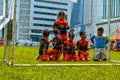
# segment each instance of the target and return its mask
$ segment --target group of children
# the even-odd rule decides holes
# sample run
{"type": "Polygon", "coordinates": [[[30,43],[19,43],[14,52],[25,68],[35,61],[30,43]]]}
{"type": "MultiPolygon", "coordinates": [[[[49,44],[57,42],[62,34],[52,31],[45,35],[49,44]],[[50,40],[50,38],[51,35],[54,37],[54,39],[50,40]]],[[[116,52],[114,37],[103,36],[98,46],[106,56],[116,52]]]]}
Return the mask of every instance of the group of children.
{"type": "MultiPolygon", "coordinates": [[[[42,38],[40,42],[39,55],[37,59],[41,60],[50,61],[58,61],[60,60],[60,56],[63,55],[63,60],[68,61],[74,60],[75,61],[90,60],[90,57],[88,51],[89,48],[88,47],[89,42],[90,41],[86,40],[87,35],[86,37],[86,32],[83,31],[79,33],[80,37],[80,40],[77,41],[77,44],[74,40],[74,35],[75,37],[74,33],[69,33],[68,36],[69,39],[67,41],[63,42],[60,36],[60,31],[57,29],[52,32],[54,32],[54,36],[52,40],[48,40],[49,32],[47,29],[43,31],[43,35],[42,38]],[[53,48],[52,50],[48,50],[49,45],[52,41],[53,48]]],[[[100,60],[101,58],[104,61],[106,61],[105,48],[108,41],[103,35],[104,29],[100,27],[97,31],[97,35],[91,36],[91,41],[94,45],[94,51],[93,60],[96,61],[100,60]]]]}
{"type": "MultiPolygon", "coordinates": [[[[90,60],[90,57],[88,51],[89,48],[88,47],[89,42],[90,41],[86,40],[87,35],[86,37],[86,32],[83,31],[79,33],[80,37],[80,40],[77,41],[77,44],[74,40],[74,36],[75,36],[73,32],[70,32],[67,36],[67,30],[69,29],[68,22],[68,21],[64,19],[65,15],[65,13],[61,11],[58,15],[58,19],[56,19],[54,24],[53,27],[54,36],[52,40],[48,40],[49,35],[49,31],[47,29],[43,31],[43,33],[42,38],[40,42],[39,55],[37,58],[37,60],[40,59],[38,60],[54,61],[59,61],[60,59],[61,53],[63,56],[63,60],[68,61],[74,60],[77,61],[86,60],[90,60]],[[52,50],[48,50],[49,45],[52,41],[53,48],[52,50]]],[[[91,36],[91,41],[94,45],[94,53],[93,60],[96,61],[100,60],[101,58],[104,61],[106,61],[105,48],[108,41],[103,35],[104,29],[100,27],[97,31],[97,35],[91,36]]]]}

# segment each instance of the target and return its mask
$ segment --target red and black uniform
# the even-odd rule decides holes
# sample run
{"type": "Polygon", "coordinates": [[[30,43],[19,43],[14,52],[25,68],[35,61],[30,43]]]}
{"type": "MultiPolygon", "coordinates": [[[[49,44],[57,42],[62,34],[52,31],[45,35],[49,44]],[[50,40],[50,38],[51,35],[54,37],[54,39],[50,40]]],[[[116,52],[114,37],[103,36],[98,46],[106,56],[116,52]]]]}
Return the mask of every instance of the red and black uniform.
{"type": "MultiPolygon", "coordinates": [[[[56,18],[53,29],[54,27],[56,28],[60,31],[60,35],[63,45],[67,40],[67,30],[70,28],[68,27],[67,29],[68,24],[68,21],[67,20],[57,19],[56,18]]],[[[65,53],[65,51],[62,47],[63,56],[63,60],[65,56],[64,57],[65,53]]]]}
{"type": "Polygon", "coordinates": [[[3,46],[4,45],[4,41],[2,40],[0,40],[0,46],[3,46]]]}
{"type": "Polygon", "coordinates": [[[63,42],[67,41],[67,29],[70,29],[68,28],[70,27],[66,28],[67,24],[68,26],[68,21],[67,20],[57,19],[56,21],[55,19],[54,27],[56,27],[60,32],[60,36],[63,42]]]}
{"type": "Polygon", "coordinates": [[[47,52],[49,44],[48,39],[43,39],[45,38],[41,39],[40,43],[39,54],[38,58],[36,59],[44,60],[45,58],[45,56],[47,52]]]}
{"type": "Polygon", "coordinates": [[[60,58],[60,53],[62,52],[60,52],[62,48],[62,42],[61,38],[57,37],[55,38],[54,38],[52,42],[53,48],[53,50],[48,50],[46,57],[47,61],[54,60],[54,61],[58,61],[60,58]],[[51,59],[50,56],[53,56],[51,59]]]}
{"type": "Polygon", "coordinates": [[[76,60],[78,60],[77,56],[75,52],[75,45],[76,45],[75,41],[71,41],[69,40],[67,41],[66,41],[64,46],[65,48],[65,61],[76,60]]]}
{"type": "Polygon", "coordinates": [[[88,46],[88,41],[86,40],[80,40],[77,42],[77,46],[80,51],[79,50],[78,56],[79,60],[84,60],[82,59],[88,60],[89,57],[90,59],[88,52],[87,54],[88,46]]]}

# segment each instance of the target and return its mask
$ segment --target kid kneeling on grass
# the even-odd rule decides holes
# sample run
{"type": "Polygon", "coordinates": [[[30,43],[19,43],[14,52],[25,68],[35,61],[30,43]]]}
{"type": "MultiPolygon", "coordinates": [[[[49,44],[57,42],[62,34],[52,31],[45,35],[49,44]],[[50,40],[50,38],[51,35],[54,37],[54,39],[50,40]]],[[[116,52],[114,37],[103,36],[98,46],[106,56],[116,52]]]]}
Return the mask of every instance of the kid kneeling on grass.
{"type": "Polygon", "coordinates": [[[82,32],[84,31],[80,32],[80,34],[79,34],[81,38],[81,39],[77,41],[78,55],[79,60],[90,60],[90,57],[88,53],[88,47],[89,43],[88,45],[89,41],[87,40],[86,39],[86,32],[82,32]]]}
{"type": "Polygon", "coordinates": [[[65,42],[64,46],[65,48],[65,61],[72,61],[70,60],[78,61],[79,60],[75,52],[76,46],[76,44],[74,40],[74,35],[75,34],[71,33],[69,35],[69,40],[65,42]]]}
{"type": "Polygon", "coordinates": [[[101,27],[97,29],[97,35],[92,36],[91,39],[91,40],[94,45],[94,53],[93,60],[95,61],[99,61],[101,58],[104,62],[105,61],[107,60],[105,52],[106,45],[108,41],[108,40],[104,35],[103,37],[104,29],[101,27]]]}
{"type": "Polygon", "coordinates": [[[48,50],[46,56],[47,61],[59,61],[60,57],[60,55],[62,47],[62,41],[59,35],[60,33],[61,32],[57,29],[53,31],[54,33],[54,38],[52,40],[53,49],[52,50],[48,50]],[[51,58],[51,56],[52,56],[52,57],[51,58]]]}
{"type": "Polygon", "coordinates": [[[45,56],[47,52],[49,44],[48,35],[49,37],[49,31],[47,29],[43,31],[42,40],[41,38],[40,43],[39,54],[36,60],[46,60],[45,56]]]}

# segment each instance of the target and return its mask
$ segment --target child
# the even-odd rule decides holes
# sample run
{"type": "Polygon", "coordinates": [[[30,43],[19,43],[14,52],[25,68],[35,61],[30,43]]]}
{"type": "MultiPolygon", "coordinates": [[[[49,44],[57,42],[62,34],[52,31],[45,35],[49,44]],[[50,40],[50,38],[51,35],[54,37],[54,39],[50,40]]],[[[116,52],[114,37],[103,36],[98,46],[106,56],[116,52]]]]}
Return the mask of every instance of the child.
{"type": "Polygon", "coordinates": [[[49,31],[47,29],[43,31],[42,40],[41,38],[40,45],[38,58],[35,60],[39,60],[38,59],[41,60],[46,60],[45,55],[48,49],[49,43],[48,39],[49,33],[49,31]]]}
{"type": "Polygon", "coordinates": [[[87,39],[86,41],[86,32],[82,32],[84,31],[80,32],[80,35],[81,39],[77,41],[78,55],[79,60],[90,60],[90,58],[88,52],[88,43],[89,43],[87,39]]]}
{"type": "Polygon", "coordinates": [[[65,48],[65,61],[69,61],[73,60],[78,61],[78,57],[77,57],[75,52],[76,46],[76,44],[74,40],[74,34],[69,34],[69,40],[65,42],[64,46],[65,48]]]}
{"type": "MultiPolygon", "coordinates": [[[[58,29],[60,32],[60,36],[62,40],[63,45],[67,40],[67,31],[69,28],[68,22],[69,21],[65,20],[65,13],[62,11],[60,11],[58,15],[58,19],[56,19],[54,23],[53,30],[58,29]]],[[[63,61],[65,56],[63,55],[65,55],[65,51],[64,50],[62,46],[63,57],[63,61]]]]}
{"type": "Polygon", "coordinates": [[[99,29],[98,27],[97,33],[98,34],[93,36],[92,35],[91,40],[94,45],[94,53],[93,60],[95,61],[99,61],[101,59],[104,61],[108,60],[106,58],[105,50],[106,46],[106,45],[108,41],[107,38],[106,38],[103,36],[104,30],[101,26],[99,29]]]}
{"type": "Polygon", "coordinates": [[[52,39],[53,50],[48,50],[46,57],[47,61],[53,60],[53,61],[59,61],[60,58],[60,52],[62,47],[62,41],[59,35],[60,33],[59,30],[54,30],[54,38],[52,39]],[[51,56],[52,56],[52,57],[51,56]],[[51,57],[51,58],[50,58],[51,57]]]}
{"type": "Polygon", "coordinates": [[[116,45],[117,51],[120,51],[120,40],[117,40],[116,45]]]}
{"type": "Polygon", "coordinates": [[[67,41],[67,31],[69,28],[68,22],[69,21],[65,20],[65,13],[62,11],[60,11],[58,15],[58,19],[56,19],[53,27],[53,30],[58,29],[60,32],[60,36],[63,42],[67,41]]]}

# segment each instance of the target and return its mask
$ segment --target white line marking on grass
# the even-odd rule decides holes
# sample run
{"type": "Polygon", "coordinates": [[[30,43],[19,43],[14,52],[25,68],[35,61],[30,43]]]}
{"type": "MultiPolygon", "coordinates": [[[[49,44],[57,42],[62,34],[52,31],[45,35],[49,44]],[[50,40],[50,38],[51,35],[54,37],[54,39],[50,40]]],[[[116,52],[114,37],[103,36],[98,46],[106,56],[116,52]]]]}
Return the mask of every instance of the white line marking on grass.
{"type": "Polygon", "coordinates": [[[76,66],[74,67],[85,66],[120,66],[120,64],[15,64],[12,66],[50,66],[54,67],[55,65],[55,67],[59,66],[57,67],[62,66],[74,66],[72,67],[76,66]]]}
{"type": "Polygon", "coordinates": [[[119,62],[120,64],[120,61],[118,60],[109,60],[112,62],[119,62]]]}

